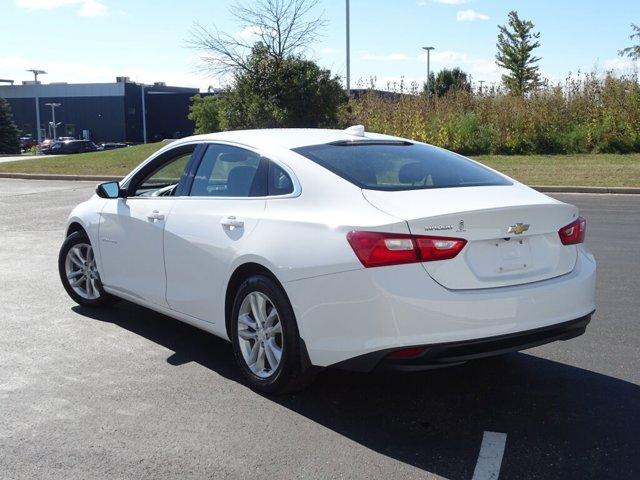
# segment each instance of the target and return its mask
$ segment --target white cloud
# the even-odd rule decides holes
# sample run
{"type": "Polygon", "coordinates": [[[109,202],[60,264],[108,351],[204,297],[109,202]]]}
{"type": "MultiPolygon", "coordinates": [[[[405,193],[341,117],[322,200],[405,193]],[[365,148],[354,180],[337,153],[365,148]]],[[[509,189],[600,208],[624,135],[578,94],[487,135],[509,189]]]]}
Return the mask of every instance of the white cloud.
{"type": "Polygon", "coordinates": [[[235,34],[238,37],[246,39],[260,35],[262,31],[260,26],[253,25],[249,25],[251,26],[246,26],[240,31],[235,34]]]}
{"type": "Polygon", "coordinates": [[[605,70],[634,71],[638,66],[634,61],[628,58],[617,57],[615,58],[607,59],[603,61],[603,66],[605,70]]]}
{"type": "Polygon", "coordinates": [[[81,7],[78,13],[80,16],[89,17],[102,16],[107,14],[107,7],[101,1],[97,0],[85,0],[81,5],[81,7]]]}
{"type": "MultiPolygon", "coordinates": [[[[464,53],[455,51],[445,50],[441,51],[437,50],[432,50],[430,56],[431,63],[437,63],[450,64],[466,62],[468,61],[468,55],[464,53]]],[[[427,59],[427,54],[428,53],[424,52],[417,56],[417,60],[426,63],[427,59]]]]}
{"type": "Polygon", "coordinates": [[[450,5],[459,5],[468,3],[471,0],[430,0],[436,3],[438,3],[450,5]]]}
{"type": "MultiPolygon", "coordinates": [[[[478,80],[483,80],[489,83],[499,81],[502,73],[492,58],[473,57],[463,52],[448,50],[433,50],[430,55],[431,65],[431,71],[436,72],[443,68],[447,68],[460,67],[466,72],[472,75],[474,82],[478,80]]],[[[415,58],[422,63],[426,63],[427,57],[426,52],[423,52],[415,58]]]]}
{"type": "Polygon", "coordinates": [[[372,54],[368,52],[363,52],[361,56],[363,60],[391,61],[401,61],[406,60],[410,57],[403,53],[392,53],[379,55],[377,54],[372,54]]]}
{"type": "Polygon", "coordinates": [[[456,21],[474,21],[479,20],[484,21],[490,18],[488,15],[480,13],[471,9],[466,10],[459,10],[456,15],[456,21]]]}
{"type": "Polygon", "coordinates": [[[337,49],[333,48],[325,47],[327,48],[321,48],[319,51],[322,56],[331,56],[335,55],[338,51],[337,49]]]}
{"type": "Polygon", "coordinates": [[[107,7],[102,0],[15,0],[15,4],[19,8],[30,10],[51,10],[63,7],[78,6],[78,15],[87,17],[94,16],[101,16],[107,14],[107,7]]]}

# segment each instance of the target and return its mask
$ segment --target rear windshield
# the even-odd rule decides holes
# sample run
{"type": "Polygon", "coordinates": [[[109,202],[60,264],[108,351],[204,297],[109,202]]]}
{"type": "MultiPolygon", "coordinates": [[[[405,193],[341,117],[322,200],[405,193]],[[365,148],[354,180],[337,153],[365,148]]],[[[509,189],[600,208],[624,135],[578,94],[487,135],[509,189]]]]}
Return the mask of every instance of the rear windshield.
{"type": "Polygon", "coordinates": [[[484,167],[456,154],[433,146],[403,142],[347,142],[301,147],[293,150],[308,158],[361,188],[377,190],[405,190],[478,186],[511,185],[508,180],[484,167]]]}

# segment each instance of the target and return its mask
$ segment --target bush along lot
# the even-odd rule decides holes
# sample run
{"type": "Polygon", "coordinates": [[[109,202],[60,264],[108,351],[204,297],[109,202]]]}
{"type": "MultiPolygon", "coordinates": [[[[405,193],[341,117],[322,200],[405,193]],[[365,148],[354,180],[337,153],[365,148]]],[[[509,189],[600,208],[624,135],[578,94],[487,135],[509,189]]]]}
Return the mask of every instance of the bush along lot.
{"type": "Polygon", "coordinates": [[[343,118],[343,123],[362,123],[371,131],[406,137],[440,146],[464,154],[506,154],[611,153],[640,152],[640,86],[636,75],[617,77],[612,75],[600,76],[592,73],[567,78],[564,84],[544,87],[522,96],[506,94],[495,88],[485,89],[484,93],[461,90],[453,90],[442,96],[417,94],[417,86],[407,89],[401,85],[399,95],[384,98],[371,92],[351,100],[343,118]]]}

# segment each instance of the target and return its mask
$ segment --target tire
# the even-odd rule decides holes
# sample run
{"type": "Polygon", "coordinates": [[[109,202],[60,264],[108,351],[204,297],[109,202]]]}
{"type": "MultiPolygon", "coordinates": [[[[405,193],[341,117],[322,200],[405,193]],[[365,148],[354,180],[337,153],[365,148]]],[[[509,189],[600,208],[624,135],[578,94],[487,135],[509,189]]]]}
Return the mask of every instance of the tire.
{"type": "Polygon", "coordinates": [[[117,299],[103,290],[93,255],[93,248],[85,232],[77,231],[68,236],[63,243],[59,252],[58,267],[61,281],[68,295],[78,304],[85,307],[100,307],[113,304],[117,299]],[[74,280],[79,282],[78,286],[73,284],[74,280]],[[74,252],[79,252],[79,258],[74,252]]]}
{"type": "Polygon", "coordinates": [[[312,370],[303,366],[301,342],[295,317],[285,292],[276,282],[267,276],[256,275],[250,277],[242,283],[235,296],[230,325],[230,336],[236,361],[248,385],[256,391],[269,394],[288,393],[302,389],[313,380],[312,370]],[[256,322],[254,312],[262,310],[258,317],[262,321],[256,322]],[[280,350],[280,357],[273,369],[271,362],[278,359],[278,346],[280,350]],[[276,310],[277,324],[274,319],[273,310],[276,310]],[[262,366],[259,359],[263,351],[262,366]]]}

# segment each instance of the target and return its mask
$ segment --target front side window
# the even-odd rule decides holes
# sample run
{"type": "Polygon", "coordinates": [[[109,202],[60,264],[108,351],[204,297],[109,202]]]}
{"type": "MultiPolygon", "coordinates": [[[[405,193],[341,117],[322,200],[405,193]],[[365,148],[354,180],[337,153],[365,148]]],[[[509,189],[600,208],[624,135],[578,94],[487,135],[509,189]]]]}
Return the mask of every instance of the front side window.
{"type": "Polygon", "coordinates": [[[169,154],[169,157],[161,160],[158,166],[150,172],[145,175],[141,181],[137,182],[135,187],[133,196],[140,196],[144,197],[149,196],[174,196],[182,176],[184,175],[186,167],[193,153],[195,146],[188,146],[173,155],[169,154]]]}
{"type": "Polygon", "coordinates": [[[472,186],[507,185],[512,184],[507,179],[482,166],[451,152],[433,146],[399,141],[385,142],[367,141],[365,142],[341,142],[296,148],[294,151],[308,158],[363,189],[384,190],[407,190],[472,186]]]}
{"type": "Polygon", "coordinates": [[[266,162],[257,153],[238,147],[219,144],[212,144],[207,147],[196,173],[191,190],[190,196],[235,197],[253,197],[266,195],[266,162]]]}

